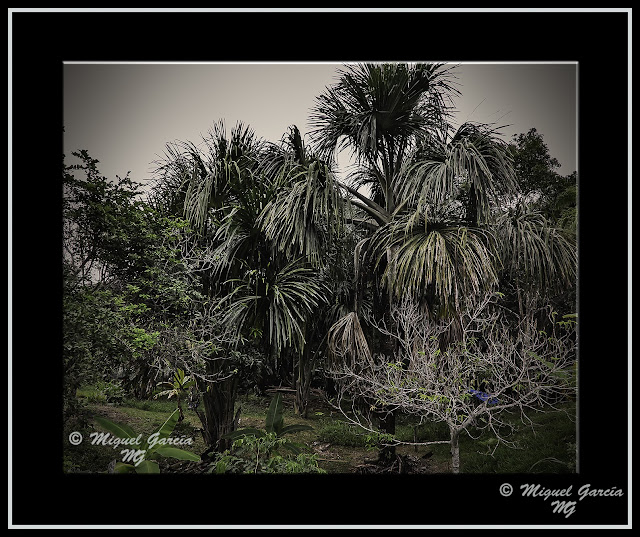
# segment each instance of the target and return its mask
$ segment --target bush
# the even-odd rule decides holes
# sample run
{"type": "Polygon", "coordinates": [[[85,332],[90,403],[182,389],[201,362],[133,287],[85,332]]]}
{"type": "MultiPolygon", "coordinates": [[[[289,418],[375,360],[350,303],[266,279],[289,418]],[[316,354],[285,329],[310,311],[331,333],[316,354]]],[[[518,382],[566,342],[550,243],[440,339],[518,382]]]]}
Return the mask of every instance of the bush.
{"type": "Polygon", "coordinates": [[[367,439],[364,433],[364,430],[358,431],[356,426],[340,421],[334,421],[324,424],[318,431],[318,441],[339,445],[354,447],[367,447],[367,439]]]}
{"type": "Polygon", "coordinates": [[[216,455],[214,460],[209,469],[209,473],[223,474],[228,473],[234,474],[269,473],[327,473],[318,466],[316,455],[301,453],[293,455],[282,455],[279,450],[289,448],[290,440],[282,437],[278,437],[276,433],[272,432],[259,437],[247,435],[241,437],[234,441],[230,449],[216,455]]]}
{"type": "Polygon", "coordinates": [[[85,398],[88,403],[97,404],[101,404],[112,403],[118,405],[122,405],[125,400],[125,391],[119,382],[115,381],[104,381],[100,380],[93,385],[80,388],[77,392],[77,397],[85,398]]]}

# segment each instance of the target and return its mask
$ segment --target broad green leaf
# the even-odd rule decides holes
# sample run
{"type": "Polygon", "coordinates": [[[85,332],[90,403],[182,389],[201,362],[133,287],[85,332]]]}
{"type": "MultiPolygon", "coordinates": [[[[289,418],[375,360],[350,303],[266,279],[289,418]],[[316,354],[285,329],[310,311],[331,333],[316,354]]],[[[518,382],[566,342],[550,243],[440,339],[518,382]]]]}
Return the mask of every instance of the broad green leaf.
{"type": "Polygon", "coordinates": [[[159,397],[162,397],[172,393],[173,389],[169,389],[167,390],[160,391],[156,393],[155,392],[154,399],[156,399],[159,397]]]}
{"type": "Polygon", "coordinates": [[[223,435],[222,438],[229,439],[235,439],[244,436],[252,436],[261,437],[265,436],[265,431],[255,428],[242,428],[244,429],[235,430],[230,432],[223,435]]]}
{"type": "Polygon", "coordinates": [[[151,473],[155,474],[160,473],[159,467],[156,462],[147,460],[143,460],[139,465],[135,467],[137,473],[151,473]]]}
{"type": "Polygon", "coordinates": [[[169,417],[166,421],[158,431],[158,440],[169,437],[173,431],[177,422],[179,418],[179,411],[177,408],[169,417]]]}
{"type": "Polygon", "coordinates": [[[122,424],[118,424],[111,421],[105,418],[99,417],[95,417],[95,421],[102,427],[115,436],[122,439],[135,438],[138,436],[132,428],[126,425],[122,424]]]}
{"type": "Polygon", "coordinates": [[[134,472],[136,468],[132,465],[121,462],[117,462],[114,469],[114,473],[127,473],[134,472]]]}
{"type": "MultiPolygon", "coordinates": [[[[158,429],[156,437],[156,446],[157,446],[159,441],[163,439],[168,438],[173,431],[178,420],[179,416],[179,411],[177,408],[169,417],[163,425],[158,429]]],[[[155,452],[156,448],[155,446],[149,450],[148,445],[148,436],[143,443],[141,447],[142,450],[147,450],[151,452],[155,452]]]]}
{"type": "Polygon", "coordinates": [[[280,436],[291,433],[308,430],[313,430],[313,427],[309,426],[310,425],[298,424],[292,424],[294,425],[285,426],[280,432],[280,436]]]}
{"type": "Polygon", "coordinates": [[[282,410],[282,398],[280,393],[277,393],[275,397],[272,400],[266,416],[266,432],[275,432],[278,436],[282,429],[284,422],[282,410]]]}
{"type": "Polygon", "coordinates": [[[155,453],[158,455],[165,457],[170,457],[180,460],[201,461],[200,456],[197,455],[188,451],[177,448],[170,446],[161,446],[156,448],[155,453]]]}

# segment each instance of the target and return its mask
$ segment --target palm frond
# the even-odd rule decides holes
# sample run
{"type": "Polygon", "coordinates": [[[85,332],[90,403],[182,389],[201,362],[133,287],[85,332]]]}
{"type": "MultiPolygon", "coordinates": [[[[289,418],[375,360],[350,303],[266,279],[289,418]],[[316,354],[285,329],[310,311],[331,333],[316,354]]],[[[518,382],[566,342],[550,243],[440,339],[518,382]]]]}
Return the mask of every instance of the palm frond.
{"type": "Polygon", "coordinates": [[[465,183],[470,186],[469,203],[473,206],[471,224],[485,223],[490,220],[492,203],[502,194],[515,192],[517,188],[512,162],[504,142],[499,136],[499,129],[486,125],[464,123],[450,139],[444,134],[427,136],[404,166],[399,177],[398,186],[399,196],[410,200],[418,211],[424,211],[427,206],[441,206],[453,200],[459,195],[461,185],[465,183]]]}
{"type": "Polygon", "coordinates": [[[329,165],[308,152],[303,144],[297,129],[293,129],[289,143],[290,159],[280,159],[280,166],[277,172],[279,188],[278,192],[265,206],[258,223],[268,239],[273,242],[277,250],[289,257],[303,256],[317,266],[322,260],[323,245],[330,243],[342,232],[346,214],[349,210],[348,200],[341,194],[337,179],[329,165]]]}
{"type": "Polygon", "coordinates": [[[251,129],[239,121],[228,135],[223,121],[218,121],[202,140],[203,148],[189,142],[177,142],[167,146],[164,162],[160,162],[157,172],[165,182],[175,186],[179,184],[179,189],[184,215],[196,230],[203,231],[211,209],[219,209],[232,198],[249,190],[246,183],[254,180],[253,170],[256,168],[265,145],[263,141],[257,138],[251,129]]]}
{"type": "Polygon", "coordinates": [[[358,364],[362,365],[372,362],[372,354],[361,326],[357,313],[352,311],[348,313],[331,326],[328,335],[328,347],[330,356],[335,360],[340,360],[345,359],[352,364],[358,364]]]}
{"type": "Polygon", "coordinates": [[[429,222],[421,215],[410,215],[397,219],[372,237],[377,264],[385,262],[384,281],[397,297],[407,294],[423,295],[429,291],[442,303],[456,307],[462,297],[479,294],[490,291],[497,285],[499,261],[496,250],[495,238],[489,231],[477,228],[458,226],[440,222],[429,222]]]}
{"type": "Polygon", "coordinates": [[[502,213],[496,222],[495,231],[500,247],[499,253],[504,265],[505,272],[513,276],[523,275],[528,285],[535,285],[547,289],[575,285],[577,273],[577,254],[574,235],[552,227],[540,212],[527,210],[519,206],[502,213]]]}
{"type": "Polygon", "coordinates": [[[450,69],[441,64],[414,64],[392,63],[378,64],[365,63],[349,66],[339,71],[339,82],[326,88],[324,93],[316,99],[316,104],[312,110],[310,122],[312,129],[310,135],[315,148],[324,159],[341,149],[351,148],[355,156],[369,160],[375,160],[377,155],[391,139],[411,138],[440,120],[445,110],[445,98],[455,91],[450,80],[450,69]]]}
{"type": "Polygon", "coordinates": [[[238,334],[252,326],[265,324],[268,331],[269,342],[279,351],[285,347],[294,347],[301,350],[306,343],[304,335],[304,325],[320,304],[326,301],[328,290],[318,277],[316,272],[302,264],[300,260],[295,260],[276,272],[270,280],[265,274],[258,273],[254,270],[247,272],[242,279],[232,280],[232,291],[223,300],[225,311],[221,322],[234,327],[238,334]]]}

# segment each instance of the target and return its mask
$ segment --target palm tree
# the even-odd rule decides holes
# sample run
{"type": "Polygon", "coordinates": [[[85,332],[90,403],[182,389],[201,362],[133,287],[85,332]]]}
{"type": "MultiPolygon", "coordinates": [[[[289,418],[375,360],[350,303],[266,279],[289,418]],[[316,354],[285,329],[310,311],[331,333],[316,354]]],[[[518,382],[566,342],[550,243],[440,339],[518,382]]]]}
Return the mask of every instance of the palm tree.
{"type": "MultiPolygon", "coordinates": [[[[315,240],[311,231],[305,229],[301,251],[273,247],[273,241],[261,219],[265,207],[281,195],[283,188],[290,188],[300,172],[291,166],[287,156],[274,145],[260,141],[249,127],[237,123],[228,137],[223,122],[218,122],[204,141],[204,150],[191,143],[174,144],[168,152],[169,158],[160,168],[170,189],[185,194],[178,200],[170,196],[158,196],[159,200],[169,199],[174,207],[182,207],[186,218],[199,233],[203,251],[199,268],[205,294],[219,301],[219,320],[221,325],[231,329],[236,348],[258,335],[266,356],[277,361],[288,348],[303,352],[307,336],[307,320],[325,299],[323,284],[318,278],[311,259],[306,254],[305,240],[315,240]]],[[[225,449],[225,436],[234,426],[233,406],[237,387],[237,375],[229,374],[224,381],[199,386],[203,398],[210,443],[218,443],[218,449],[225,449]]],[[[224,374],[220,368],[234,369],[230,360],[221,359],[224,349],[216,348],[214,359],[206,362],[207,374],[211,379],[224,374]]]]}
{"type": "Polygon", "coordinates": [[[553,293],[561,293],[576,286],[577,261],[576,236],[574,232],[555,227],[538,211],[522,203],[517,203],[499,212],[493,227],[497,241],[500,257],[503,261],[501,269],[501,278],[510,282],[515,289],[518,305],[518,312],[521,317],[535,312],[535,307],[540,303],[548,303],[549,295],[553,293]]]}
{"type": "MultiPolygon", "coordinates": [[[[337,178],[328,163],[320,159],[306,148],[297,126],[291,126],[279,145],[272,147],[272,151],[265,160],[265,167],[278,179],[279,191],[265,207],[259,219],[259,225],[280,256],[286,259],[297,259],[313,268],[316,280],[322,288],[322,300],[319,296],[313,306],[313,316],[309,313],[301,326],[304,332],[294,346],[298,358],[294,360],[296,396],[294,408],[297,413],[306,416],[313,362],[319,353],[329,327],[326,322],[336,320],[334,313],[340,309],[340,290],[344,290],[344,266],[345,226],[347,206],[338,186],[337,178]]],[[[302,305],[309,299],[315,299],[316,292],[309,286],[301,296],[302,305]]]]}
{"type": "Polygon", "coordinates": [[[344,186],[349,193],[357,198],[356,205],[364,209],[379,224],[386,223],[398,206],[397,179],[408,155],[427,133],[443,126],[447,109],[445,102],[447,94],[454,90],[448,76],[449,70],[440,64],[359,64],[340,71],[341,78],[337,84],[326,89],[325,93],[319,96],[310,121],[312,126],[311,137],[317,151],[323,158],[330,159],[337,149],[349,148],[359,164],[365,165],[382,203],[376,203],[373,199],[359,195],[356,189],[344,186]]]}
{"type": "MultiPolygon", "coordinates": [[[[442,64],[358,64],[340,71],[341,78],[320,96],[312,113],[312,141],[319,155],[331,162],[337,150],[349,148],[359,168],[349,183],[338,185],[356,211],[350,221],[360,229],[363,238],[356,249],[356,270],[361,278],[368,279],[373,293],[375,322],[392,323],[390,313],[395,300],[410,292],[426,301],[430,312],[438,316],[456,316],[459,298],[477,295],[497,287],[503,260],[514,252],[500,244],[502,226],[495,222],[495,208],[504,196],[517,188],[509,153],[497,130],[488,125],[465,123],[455,131],[450,125],[448,103],[456,93],[450,68],[442,64]]],[[[337,349],[343,341],[362,351],[351,356],[359,361],[370,352],[365,342],[363,325],[356,318],[360,313],[355,309],[334,326],[332,347],[337,349]]],[[[557,262],[564,263],[563,273],[569,271],[567,244],[557,241],[558,236],[548,232],[538,243],[538,261],[545,264],[545,273],[551,275],[557,262]]],[[[378,342],[383,355],[391,361],[395,352],[393,338],[383,338],[378,342]]],[[[383,409],[382,429],[393,434],[395,427],[393,409],[383,409]]],[[[375,338],[375,331],[369,330],[369,338],[375,338]]],[[[383,451],[382,456],[392,454],[393,450],[383,451]]]]}
{"type": "MultiPolygon", "coordinates": [[[[448,297],[459,280],[448,264],[474,256],[477,250],[467,247],[470,242],[484,251],[483,241],[456,241],[450,225],[422,226],[423,236],[416,234],[411,242],[405,240],[408,233],[415,233],[421,218],[426,222],[426,209],[429,203],[440,203],[451,195],[454,179],[467,159],[473,159],[478,152],[447,159],[447,148],[442,139],[448,130],[446,102],[454,90],[449,77],[449,69],[440,64],[361,64],[342,70],[339,82],[320,96],[312,113],[312,139],[318,152],[330,160],[338,149],[350,148],[360,169],[352,183],[342,187],[362,216],[357,222],[367,231],[358,249],[357,270],[367,258],[374,261],[376,272],[358,271],[378,276],[374,287],[386,287],[384,294],[374,292],[375,316],[381,318],[389,317],[394,293],[419,284],[437,283],[435,290],[438,295],[448,297]],[[433,269],[425,282],[418,274],[425,262],[433,269]],[[455,255],[450,255],[447,246],[457,249],[455,255]],[[363,186],[368,187],[369,195],[360,192],[363,186]],[[439,188],[434,195],[434,183],[439,188]]],[[[381,421],[382,428],[389,433],[395,433],[395,421],[393,412],[384,412],[381,421]]],[[[381,343],[383,353],[391,360],[396,351],[393,338],[385,338],[381,343]]],[[[358,321],[344,325],[353,331],[361,328],[358,321]]],[[[486,272],[484,257],[471,267],[479,266],[486,272]]],[[[391,456],[394,450],[383,450],[382,456],[391,456]]],[[[363,338],[353,334],[350,339],[356,341],[363,338]]],[[[464,130],[456,141],[464,136],[464,130]]]]}

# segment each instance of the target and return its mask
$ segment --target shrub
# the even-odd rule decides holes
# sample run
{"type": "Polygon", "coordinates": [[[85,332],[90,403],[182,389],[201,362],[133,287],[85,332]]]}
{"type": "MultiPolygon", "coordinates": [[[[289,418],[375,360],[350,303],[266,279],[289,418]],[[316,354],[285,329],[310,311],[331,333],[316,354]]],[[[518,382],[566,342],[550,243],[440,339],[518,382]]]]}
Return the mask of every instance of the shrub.
{"type": "Polygon", "coordinates": [[[223,474],[228,473],[235,474],[270,473],[327,473],[318,466],[316,455],[298,452],[292,455],[282,455],[279,450],[284,449],[290,449],[291,440],[279,436],[274,431],[261,436],[244,435],[234,441],[231,448],[221,453],[217,454],[208,471],[212,473],[223,474]]]}
{"type": "Polygon", "coordinates": [[[120,405],[123,403],[125,396],[125,391],[119,381],[98,381],[95,386],[95,391],[88,395],[88,401],[94,403],[100,404],[109,403],[120,405]]]}
{"type": "Polygon", "coordinates": [[[359,432],[355,426],[341,421],[333,421],[327,423],[320,428],[318,432],[318,440],[322,442],[326,442],[337,445],[356,447],[365,447],[367,442],[366,438],[363,434],[363,432],[359,432]]]}

